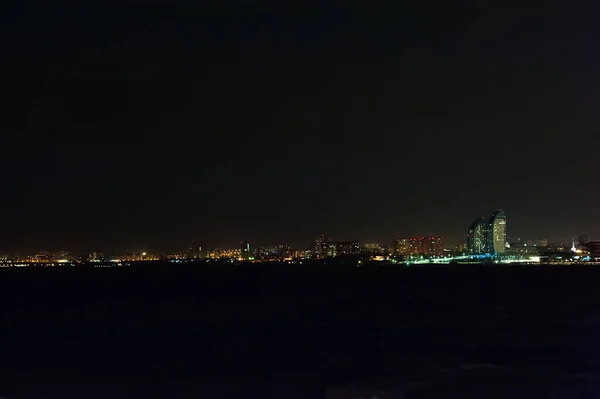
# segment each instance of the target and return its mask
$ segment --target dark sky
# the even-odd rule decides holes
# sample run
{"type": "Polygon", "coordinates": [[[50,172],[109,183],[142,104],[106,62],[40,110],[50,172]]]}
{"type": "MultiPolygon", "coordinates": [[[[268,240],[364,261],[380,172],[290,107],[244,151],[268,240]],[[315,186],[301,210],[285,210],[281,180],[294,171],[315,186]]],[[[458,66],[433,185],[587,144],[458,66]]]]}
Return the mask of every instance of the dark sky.
{"type": "Polygon", "coordinates": [[[529,8],[522,5],[494,7],[468,5],[376,8],[347,5],[257,5],[250,2],[224,3],[218,8],[198,8],[180,3],[136,1],[113,6],[79,5],[65,8],[24,2],[1,13],[2,91],[0,180],[3,184],[1,250],[48,249],[93,250],[178,250],[194,239],[206,246],[237,246],[241,239],[264,245],[283,242],[306,247],[316,234],[325,232],[337,239],[381,240],[385,244],[398,235],[443,234],[450,244],[462,237],[474,219],[501,207],[507,211],[509,235],[566,239],[579,232],[600,236],[598,169],[600,62],[597,10],[552,6],[529,8]]]}

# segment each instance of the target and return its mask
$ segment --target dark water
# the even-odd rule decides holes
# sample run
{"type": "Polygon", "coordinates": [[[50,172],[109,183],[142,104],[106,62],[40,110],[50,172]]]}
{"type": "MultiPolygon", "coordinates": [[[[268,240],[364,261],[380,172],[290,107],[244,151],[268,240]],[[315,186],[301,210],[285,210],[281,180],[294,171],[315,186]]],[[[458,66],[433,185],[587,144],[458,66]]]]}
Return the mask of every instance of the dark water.
{"type": "Polygon", "coordinates": [[[437,398],[600,398],[600,267],[503,267],[343,268],[311,269],[289,268],[249,268],[209,269],[198,267],[174,269],[167,266],[153,269],[0,269],[0,394],[10,398],[315,398],[346,397],[352,393],[370,395],[379,389],[378,397],[437,398]]]}

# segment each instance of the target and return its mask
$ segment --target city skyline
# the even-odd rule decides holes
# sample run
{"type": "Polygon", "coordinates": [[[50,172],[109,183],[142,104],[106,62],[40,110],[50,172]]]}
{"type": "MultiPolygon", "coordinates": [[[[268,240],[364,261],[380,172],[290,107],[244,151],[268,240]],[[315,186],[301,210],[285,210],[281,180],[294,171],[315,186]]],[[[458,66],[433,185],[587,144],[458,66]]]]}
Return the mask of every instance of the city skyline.
{"type": "MultiPolygon", "coordinates": [[[[218,250],[230,251],[235,250],[240,251],[240,245],[251,246],[252,250],[272,249],[282,246],[289,249],[310,251],[314,252],[314,238],[298,245],[279,242],[257,243],[252,241],[232,242],[216,245],[193,242],[183,243],[169,248],[159,247],[124,245],[120,247],[107,248],[98,246],[82,250],[67,247],[51,248],[44,246],[36,248],[22,249],[0,249],[0,254],[21,254],[66,253],[82,255],[94,253],[165,254],[180,254],[195,258],[201,258],[199,254],[208,251],[218,250]]],[[[389,240],[338,240],[328,235],[325,244],[347,246],[351,245],[363,249],[375,245],[392,253],[398,248],[406,246],[406,248],[419,247],[425,244],[415,242],[415,240],[439,240],[441,244],[440,249],[451,251],[464,246],[464,252],[477,254],[492,253],[486,243],[474,247],[469,242],[469,234],[473,230],[469,228],[469,232],[463,237],[455,241],[446,240],[444,236],[412,235],[407,235],[389,240]]],[[[599,240],[594,235],[582,234],[554,239],[550,239],[542,234],[534,237],[506,236],[506,244],[536,247],[545,247],[551,245],[566,245],[572,242],[595,242],[599,240]]],[[[325,245],[323,251],[327,253],[333,250],[325,245]]],[[[482,220],[477,218],[476,222],[482,220]]]]}
{"type": "MultiPolygon", "coordinates": [[[[0,246],[0,253],[35,253],[41,251],[62,251],[67,250],[80,253],[92,252],[100,250],[106,252],[128,252],[132,253],[150,251],[160,253],[181,251],[198,253],[198,249],[193,249],[194,246],[214,249],[223,248],[234,248],[240,245],[251,245],[258,248],[265,248],[284,244],[290,247],[301,249],[310,249],[319,246],[319,236],[322,242],[323,248],[317,252],[327,253],[326,243],[350,244],[354,242],[361,245],[367,243],[380,243],[384,247],[394,248],[399,245],[398,240],[402,238],[406,240],[425,238],[440,238],[445,244],[446,249],[462,245],[466,246],[471,253],[499,253],[493,244],[494,230],[492,226],[497,215],[500,215],[503,239],[500,248],[510,243],[515,239],[532,242],[541,240],[554,243],[563,242],[582,237],[588,238],[593,241],[597,236],[581,232],[552,237],[541,231],[530,236],[519,234],[520,230],[511,223],[510,234],[507,234],[506,225],[506,214],[504,210],[494,211],[488,220],[485,216],[476,219],[471,225],[467,233],[461,236],[456,234],[449,237],[437,234],[398,234],[388,238],[375,238],[371,236],[360,239],[348,239],[348,235],[337,235],[321,234],[317,236],[316,242],[307,238],[294,242],[286,241],[279,239],[263,242],[245,239],[241,241],[215,243],[214,241],[199,242],[193,239],[184,243],[178,243],[174,245],[166,245],[159,240],[158,245],[122,243],[112,247],[102,247],[97,245],[86,248],[74,248],[67,245],[54,247],[47,246],[14,248],[8,248],[0,246]]],[[[406,245],[416,245],[406,241],[406,245]]]]}
{"type": "Polygon", "coordinates": [[[398,237],[387,243],[377,241],[340,240],[325,234],[318,234],[308,246],[295,246],[280,242],[275,245],[264,245],[242,240],[237,248],[225,247],[217,248],[203,245],[195,241],[190,242],[184,251],[156,251],[148,249],[136,252],[95,251],[88,254],[75,254],[68,251],[38,251],[34,254],[0,253],[0,267],[45,266],[74,266],[88,263],[101,268],[128,266],[137,262],[172,262],[176,263],[207,262],[245,263],[280,262],[300,264],[304,261],[313,262],[333,260],[341,265],[346,261],[359,267],[367,263],[380,262],[390,265],[399,265],[442,263],[484,264],[497,263],[539,263],[543,260],[550,263],[582,263],[595,264],[600,261],[600,241],[586,234],[573,237],[571,247],[564,241],[550,242],[547,237],[529,238],[508,235],[508,219],[505,210],[497,209],[487,217],[477,218],[471,225],[463,240],[449,246],[442,236],[412,236],[398,237]]]}

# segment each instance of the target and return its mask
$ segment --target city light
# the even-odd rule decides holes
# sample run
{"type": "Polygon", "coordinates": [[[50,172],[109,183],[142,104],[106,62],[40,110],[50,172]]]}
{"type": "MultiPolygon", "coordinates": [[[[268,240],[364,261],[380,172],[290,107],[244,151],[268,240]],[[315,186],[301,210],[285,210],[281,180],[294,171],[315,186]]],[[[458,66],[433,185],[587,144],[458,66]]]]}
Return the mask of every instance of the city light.
{"type": "Polygon", "coordinates": [[[66,267],[91,265],[95,267],[116,267],[136,265],[147,265],[153,262],[163,262],[167,264],[182,264],[201,263],[215,265],[254,263],[295,265],[316,264],[324,266],[350,264],[358,266],[381,265],[463,265],[482,264],[503,265],[526,264],[557,264],[561,265],[582,264],[594,265],[600,263],[600,240],[589,239],[586,235],[555,243],[549,242],[547,238],[525,239],[507,235],[507,216],[503,210],[495,210],[488,218],[481,217],[472,222],[464,240],[447,247],[442,235],[423,235],[407,236],[390,240],[388,245],[379,241],[336,240],[325,234],[320,234],[310,242],[310,248],[297,248],[283,243],[267,246],[262,246],[242,240],[237,248],[206,248],[194,242],[178,252],[158,253],[149,251],[121,253],[110,253],[92,252],[88,254],[74,254],[67,251],[41,251],[31,254],[0,254],[0,267],[66,267]]]}

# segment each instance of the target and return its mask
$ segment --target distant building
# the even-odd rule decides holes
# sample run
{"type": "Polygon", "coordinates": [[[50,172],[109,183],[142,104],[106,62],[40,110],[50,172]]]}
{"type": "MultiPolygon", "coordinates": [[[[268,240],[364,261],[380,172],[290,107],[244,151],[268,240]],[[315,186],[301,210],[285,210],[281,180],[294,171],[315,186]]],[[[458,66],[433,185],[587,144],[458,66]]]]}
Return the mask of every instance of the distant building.
{"type": "Polygon", "coordinates": [[[288,245],[280,244],[276,246],[276,253],[278,258],[286,258],[290,257],[290,248],[288,245]]]}
{"type": "Polygon", "coordinates": [[[262,248],[256,248],[255,251],[255,258],[259,260],[268,260],[269,258],[269,252],[265,249],[261,247],[262,248]]]}
{"type": "Polygon", "coordinates": [[[291,257],[296,258],[306,258],[310,257],[311,252],[310,250],[300,249],[291,249],[290,252],[291,257]]]}
{"type": "Polygon", "coordinates": [[[545,238],[537,238],[539,239],[531,240],[526,240],[525,243],[527,246],[532,247],[547,247],[548,245],[548,240],[545,238]]]}
{"type": "Polygon", "coordinates": [[[485,254],[500,255],[505,254],[507,249],[506,220],[506,216],[505,212],[501,210],[497,210],[487,220],[483,217],[475,220],[471,226],[467,235],[467,241],[468,251],[473,254],[485,254]]]}
{"type": "Polygon", "coordinates": [[[564,241],[557,241],[550,244],[549,244],[548,248],[556,252],[564,252],[568,250],[571,246],[571,245],[564,241]]]}
{"type": "Polygon", "coordinates": [[[329,257],[333,257],[337,256],[337,247],[336,243],[332,242],[328,242],[327,245],[326,251],[325,252],[325,256],[329,257]]]}
{"type": "Polygon", "coordinates": [[[488,228],[485,217],[482,217],[475,220],[472,224],[467,235],[467,244],[468,252],[472,254],[483,254],[487,252],[487,232],[488,228]]]}
{"type": "Polygon", "coordinates": [[[214,259],[237,259],[241,258],[242,254],[241,249],[224,249],[216,248],[211,250],[207,251],[207,257],[214,259]]]}
{"type": "Polygon", "coordinates": [[[348,242],[344,243],[343,248],[344,248],[344,252],[350,255],[359,255],[360,253],[360,243],[357,241],[351,241],[353,242],[348,242]]]}
{"type": "Polygon", "coordinates": [[[356,255],[360,255],[360,245],[358,241],[351,241],[335,242],[331,241],[327,243],[327,247],[326,256],[329,257],[356,255]]]}
{"type": "Polygon", "coordinates": [[[250,242],[241,242],[240,251],[241,249],[241,258],[244,260],[249,260],[251,257],[251,247],[250,242]]]}
{"type": "Polygon", "coordinates": [[[409,254],[412,255],[416,255],[420,254],[421,248],[421,238],[419,237],[411,237],[409,240],[409,254]]]}
{"type": "Polygon", "coordinates": [[[585,245],[589,240],[590,242],[589,236],[586,234],[582,234],[577,237],[577,243],[580,245],[585,245]]]}
{"type": "Polygon", "coordinates": [[[384,250],[379,242],[367,242],[363,244],[363,251],[366,253],[373,255],[377,255],[382,254],[384,250]]]}
{"type": "Polygon", "coordinates": [[[517,236],[507,236],[507,241],[509,244],[518,243],[522,242],[521,238],[517,236]]]}
{"type": "Polygon", "coordinates": [[[492,214],[488,221],[488,230],[487,234],[488,244],[488,252],[491,254],[506,254],[506,217],[505,212],[501,210],[498,210],[492,214]]]}
{"type": "Polygon", "coordinates": [[[409,255],[440,256],[444,255],[443,241],[443,237],[435,236],[423,236],[419,237],[412,237],[408,240],[409,246],[409,255]]]}
{"type": "Polygon", "coordinates": [[[596,259],[600,258],[600,241],[587,241],[585,245],[585,249],[589,252],[589,254],[592,258],[596,259]]]}
{"type": "Polygon", "coordinates": [[[454,253],[460,254],[464,253],[468,251],[468,247],[466,242],[464,241],[459,241],[454,247],[453,249],[454,253]]]}
{"type": "Polygon", "coordinates": [[[506,253],[511,255],[520,256],[535,256],[539,255],[544,247],[539,246],[527,245],[527,243],[520,242],[522,243],[511,243],[509,248],[508,248],[506,253]]]}
{"type": "Polygon", "coordinates": [[[431,236],[429,237],[424,237],[424,241],[425,251],[426,254],[432,256],[440,257],[444,255],[444,242],[443,237],[439,236],[431,236]]]}
{"type": "Polygon", "coordinates": [[[359,255],[360,251],[360,245],[358,241],[347,241],[343,242],[331,242],[329,245],[330,253],[328,250],[328,256],[332,256],[355,255],[359,255]]]}
{"type": "Polygon", "coordinates": [[[313,254],[318,257],[322,257],[327,256],[328,246],[329,241],[330,241],[329,237],[323,234],[321,234],[321,235],[317,237],[314,243],[313,248],[313,254]]]}
{"type": "Polygon", "coordinates": [[[393,242],[392,251],[394,255],[401,255],[406,256],[411,254],[411,249],[410,240],[407,238],[398,238],[393,240],[393,242]]]}
{"type": "Polygon", "coordinates": [[[188,248],[186,252],[186,258],[189,259],[201,259],[202,257],[202,247],[200,246],[195,242],[191,242],[188,247],[188,248]]]}
{"type": "Polygon", "coordinates": [[[566,251],[558,251],[552,248],[549,248],[543,251],[540,251],[539,255],[541,263],[567,263],[571,262],[576,261],[577,254],[568,250],[566,251]]]}

